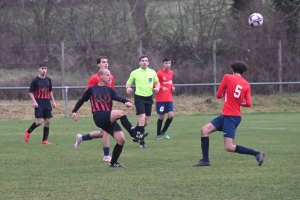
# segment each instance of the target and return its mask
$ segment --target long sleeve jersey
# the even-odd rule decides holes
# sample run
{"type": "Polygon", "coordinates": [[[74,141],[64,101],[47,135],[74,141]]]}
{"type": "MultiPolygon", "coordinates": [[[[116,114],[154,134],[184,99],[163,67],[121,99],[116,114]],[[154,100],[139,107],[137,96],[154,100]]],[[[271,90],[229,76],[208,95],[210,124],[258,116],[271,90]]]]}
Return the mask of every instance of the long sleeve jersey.
{"type": "Polygon", "coordinates": [[[241,116],[240,106],[249,107],[252,105],[251,94],[250,84],[242,77],[240,75],[234,74],[235,75],[225,74],[222,80],[219,88],[216,95],[218,99],[222,98],[223,97],[224,98],[224,102],[222,110],[222,115],[229,116],[241,116]]]}
{"type": "Polygon", "coordinates": [[[72,111],[76,113],[81,106],[82,106],[84,102],[90,100],[91,107],[92,113],[112,110],[112,101],[114,100],[120,102],[125,103],[130,101],[122,96],[115,90],[110,87],[106,86],[102,86],[96,85],[94,86],[88,88],[88,89],[78,101],[72,111]]]}

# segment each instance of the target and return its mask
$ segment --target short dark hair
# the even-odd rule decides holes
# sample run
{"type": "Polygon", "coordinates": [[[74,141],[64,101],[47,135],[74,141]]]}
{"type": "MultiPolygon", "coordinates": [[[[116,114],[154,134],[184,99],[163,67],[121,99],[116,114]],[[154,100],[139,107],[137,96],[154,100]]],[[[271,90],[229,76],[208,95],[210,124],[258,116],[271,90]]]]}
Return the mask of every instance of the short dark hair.
{"type": "Polygon", "coordinates": [[[165,59],[164,58],[162,62],[164,62],[162,63],[170,61],[170,59],[166,58],[165,59]]]}
{"type": "Polygon", "coordinates": [[[149,56],[143,55],[139,58],[139,62],[142,60],[140,59],[146,58],[150,59],[147,57],[149,56]]]}
{"type": "Polygon", "coordinates": [[[96,60],[97,64],[99,64],[100,63],[102,59],[108,59],[107,56],[99,56],[96,60]]]}
{"type": "Polygon", "coordinates": [[[39,67],[47,67],[47,63],[45,62],[41,62],[39,65],[39,67]]]}
{"type": "Polygon", "coordinates": [[[231,64],[231,67],[234,73],[237,73],[242,74],[247,71],[249,67],[248,66],[245,62],[241,61],[235,61],[235,62],[231,64]]]}

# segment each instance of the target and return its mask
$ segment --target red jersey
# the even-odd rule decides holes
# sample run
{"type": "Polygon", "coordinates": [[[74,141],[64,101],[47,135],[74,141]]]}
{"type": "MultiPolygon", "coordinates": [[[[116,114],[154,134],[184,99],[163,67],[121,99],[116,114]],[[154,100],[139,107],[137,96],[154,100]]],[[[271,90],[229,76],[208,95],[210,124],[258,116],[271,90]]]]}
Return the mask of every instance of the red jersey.
{"type": "MultiPolygon", "coordinates": [[[[86,87],[86,90],[90,87],[98,84],[100,80],[99,79],[98,73],[97,73],[92,76],[90,78],[86,87]]],[[[110,83],[106,85],[114,89],[114,78],[112,74],[110,74],[110,83]]]]}
{"type": "Polygon", "coordinates": [[[172,102],[173,100],[172,91],[174,74],[172,70],[165,71],[162,69],[161,69],[157,72],[157,76],[159,80],[160,84],[160,89],[158,93],[156,93],[156,102],[172,102]],[[166,91],[163,91],[162,88],[165,87],[169,90],[166,91]]]}
{"type": "Polygon", "coordinates": [[[224,97],[224,104],[222,110],[222,115],[229,116],[241,116],[240,106],[250,107],[252,105],[251,96],[251,92],[250,85],[244,78],[239,75],[235,74],[234,75],[226,74],[223,78],[221,82],[220,86],[217,92],[216,97],[219,99],[223,97],[224,97]]]}

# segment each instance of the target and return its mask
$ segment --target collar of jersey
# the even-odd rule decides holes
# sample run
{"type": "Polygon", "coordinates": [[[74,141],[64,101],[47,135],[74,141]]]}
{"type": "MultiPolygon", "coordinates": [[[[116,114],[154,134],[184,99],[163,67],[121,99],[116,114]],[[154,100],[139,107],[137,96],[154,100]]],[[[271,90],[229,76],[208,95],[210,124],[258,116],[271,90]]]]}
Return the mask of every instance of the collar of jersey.
{"type": "Polygon", "coordinates": [[[150,68],[148,67],[145,69],[144,70],[141,66],[139,69],[141,71],[146,71],[150,68]]]}

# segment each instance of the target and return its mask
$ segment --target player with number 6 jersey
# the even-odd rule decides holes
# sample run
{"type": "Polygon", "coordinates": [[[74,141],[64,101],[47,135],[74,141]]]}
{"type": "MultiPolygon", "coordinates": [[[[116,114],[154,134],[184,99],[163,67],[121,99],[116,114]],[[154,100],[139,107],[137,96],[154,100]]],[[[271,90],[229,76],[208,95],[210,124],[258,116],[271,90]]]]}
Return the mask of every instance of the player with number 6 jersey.
{"type": "Polygon", "coordinates": [[[195,167],[200,166],[210,166],[209,157],[209,136],[212,132],[219,131],[223,131],[224,141],[224,149],[228,152],[232,152],[242,154],[251,155],[255,157],[260,167],[264,161],[265,153],[261,151],[260,152],[240,145],[236,145],[233,143],[235,136],[236,130],[242,119],[241,115],[240,106],[249,107],[252,105],[251,98],[251,93],[250,84],[241,76],[246,72],[248,68],[247,64],[241,61],[237,61],[231,64],[231,68],[233,72],[233,75],[226,74],[223,78],[220,85],[216,95],[218,99],[224,97],[224,104],[222,110],[222,115],[215,117],[212,121],[201,128],[201,138],[202,158],[199,162],[194,165],[195,167]]]}
{"type": "Polygon", "coordinates": [[[170,139],[170,136],[166,133],[174,117],[173,91],[174,92],[175,91],[174,82],[173,84],[174,76],[174,72],[170,69],[171,67],[171,61],[167,58],[163,60],[162,65],[162,69],[161,69],[157,72],[157,76],[159,80],[160,84],[160,88],[159,92],[156,93],[156,110],[158,115],[157,126],[157,134],[156,139],[158,140],[162,139],[162,135],[165,139],[170,139]],[[163,120],[164,122],[164,117],[167,112],[168,116],[168,117],[164,124],[163,128],[162,129],[163,120]]]}

